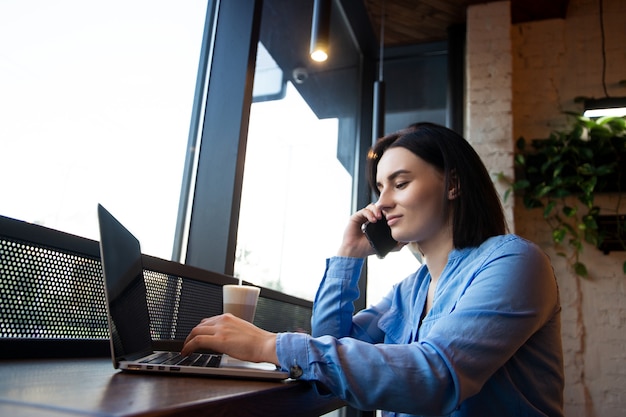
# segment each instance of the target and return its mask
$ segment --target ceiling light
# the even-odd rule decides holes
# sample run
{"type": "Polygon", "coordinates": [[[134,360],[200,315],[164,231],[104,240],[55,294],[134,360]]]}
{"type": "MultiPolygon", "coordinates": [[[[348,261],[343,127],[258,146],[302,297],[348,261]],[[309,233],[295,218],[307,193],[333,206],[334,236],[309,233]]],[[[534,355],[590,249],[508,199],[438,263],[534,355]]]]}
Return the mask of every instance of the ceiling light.
{"type": "Polygon", "coordinates": [[[310,55],[313,60],[319,62],[326,61],[328,57],[329,45],[330,18],[331,0],[315,0],[314,2],[312,22],[311,32],[310,55]]]}
{"type": "Polygon", "coordinates": [[[626,116],[626,97],[604,97],[606,98],[594,99],[588,99],[584,101],[584,106],[585,110],[583,114],[586,117],[593,117],[593,118],[605,116],[610,116],[621,117],[626,116]]]}

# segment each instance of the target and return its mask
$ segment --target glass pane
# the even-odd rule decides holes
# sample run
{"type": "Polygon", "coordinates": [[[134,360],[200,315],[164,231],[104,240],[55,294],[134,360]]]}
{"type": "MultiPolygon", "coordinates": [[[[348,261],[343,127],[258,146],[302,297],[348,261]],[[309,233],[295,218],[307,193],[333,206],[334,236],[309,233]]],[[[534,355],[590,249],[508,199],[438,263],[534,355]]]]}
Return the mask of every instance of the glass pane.
{"type": "Polygon", "coordinates": [[[3,145],[0,155],[0,214],[98,240],[96,205],[101,202],[141,240],[143,252],[166,258],[171,256],[173,237],[207,2],[203,0],[170,1],[134,0],[86,1],[81,0],[0,1],[0,136],[3,145]]]}
{"type": "Polygon", "coordinates": [[[417,270],[421,264],[406,246],[399,251],[390,253],[383,259],[379,259],[374,256],[368,257],[368,278],[366,292],[367,292],[366,303],[368,305],[376,304],[391,290],[393,285],[399,282],[417,270]]]}
{"type": "Polygon", "coordinates": [[[264,2],[263,18],[255,79],[255,101],[251,109],[238,235],[235,274],[248,281],[312,300],[325,268],[324,259],[336,253],[351,209],[352,172],[358,103],[360,56],[337,10],[332,12],[331,32],[334,54],[325,64],[314,64],[308,56],[312,2],[306,5],[288,0],[269,0],[264,2]],[[284,87],[283,95],[277,93],[276,82],[266,75],[269,68],[274,75],[282,72],[284,87]],[[272,87],[258,85],[271,82],[272,87]],[[263,91],[272,91],[274,95],[267,95],[263,91]]]}
{"type": "Polygon", "coordinates": [[[447,51],[447,45],[444,41],[426,44],[393,48],[386,53],[386,61],[383,71],[386,91],[385,132],[392,132],[406,127],[415,122],[426,121],[446,125],[446,117],[448,80],[447,69],[448,62],[447,51]]]}
{"type": "MultiPolygon", "coordinates": [[[[393,132],[416,122],[427,121],[442,124],[446,124],[447,64],[447,52],[445,42],[406,47],[399,47],[386,53],[387,61],[384,67],[384,74],[386,91],[385,132],[393,132]]],[[[382,260],[372,256],[368,260],[367,305],[375,304],[391,290],[392,286],[417,270],[421,263],[412,253],[407,246],[397,252],[391,253],[382,260]]]]}
{"type": "Polygon", "coordinates": [[[294,295],[312,298],[323,273],[324,260],[338,248],[350,207],[351,177],[336,158],[338,124],[336,119],[318,120],[292,85],[288,83],[286,97],[282,100],[254,104],[250,120],[239,226],[235,275],[259,285],[263,285],[294,295]]]}

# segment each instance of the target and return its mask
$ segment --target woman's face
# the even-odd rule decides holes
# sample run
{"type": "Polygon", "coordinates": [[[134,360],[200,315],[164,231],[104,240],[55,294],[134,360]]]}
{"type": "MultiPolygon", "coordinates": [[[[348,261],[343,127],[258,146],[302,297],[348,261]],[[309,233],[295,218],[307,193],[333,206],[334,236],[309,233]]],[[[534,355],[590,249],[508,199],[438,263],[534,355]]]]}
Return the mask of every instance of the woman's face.
{"type": "Polygon", "coordinates": [[[391,228],[394,239],[401,242],[422,242],[432,239],[439,234],[444,233],[449,224],[444,217],[443,197],[446,193],[444,176],[442,172],[407,149],[399,147],[386,150],[378,163],[376,180],[380,195],[379,199],[376,203],[384,213],[391,228]]]}

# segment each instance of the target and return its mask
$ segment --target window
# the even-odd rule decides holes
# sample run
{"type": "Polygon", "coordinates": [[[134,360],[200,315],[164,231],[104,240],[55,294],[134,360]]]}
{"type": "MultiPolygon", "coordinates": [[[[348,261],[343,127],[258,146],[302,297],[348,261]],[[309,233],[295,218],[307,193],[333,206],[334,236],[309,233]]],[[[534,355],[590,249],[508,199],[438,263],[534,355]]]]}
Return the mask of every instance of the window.
{"type": "Polygon", "coordinates": [[[285,99],[256,103],[252,107],[246,158],[235,270],[235,274],[246,280],[312,300],[324,270],[324,259],[332,255],[339,246],[346,220],[350,214],[351,190],[352,177],[336,158],[338,131],[338,119],[318,119],[292,84],[288,82],[285,99]]]}
{"type": "MultiPolygon", "coordinates": [[[[402,129],[415,122],[427,121],[445,125],[447,108],[447,45],[440,42],[415,46],[390,48],[385,54],[384,74],[386,91],[385,132],[392,132],[402,129]]],[[[407,246],[396,252],[392,252],[382,261],[373,256],[368,258],[367,305],[376,303],[390,291],[393,285],[414,272],[419,268],[420,262],[411,252],[407,246]]]]}
{"type": "Polygon", "coordinates": [[[361,57],[356,45],[352,41],[341,13],[333,8],[331,15],[331,33],[333,52],[325,64],[314,63],[308,56],[312,2],[307,8],[288,0],[264,0],[255,76],[254,95],[250,116],[236,253],[235,274],[248,281],[307,299],[313,299],[325,267],[324,259],[334,255],[339,246],[351,209],[356,127],[360,110],[359,103],[361,57]]]}
{"type": "Polygon", "coordinates": [[[141,240],[143,252],[167,259],[171,254],[196,76],[207,4],[207,0],[187,0],[183,2],[141,0],[81,1],[25,1],[0,1],[0,137],[2,141],[0,156],[0,214],[98,240],[96,209],[98,201],[109,209],[141,240]]]}

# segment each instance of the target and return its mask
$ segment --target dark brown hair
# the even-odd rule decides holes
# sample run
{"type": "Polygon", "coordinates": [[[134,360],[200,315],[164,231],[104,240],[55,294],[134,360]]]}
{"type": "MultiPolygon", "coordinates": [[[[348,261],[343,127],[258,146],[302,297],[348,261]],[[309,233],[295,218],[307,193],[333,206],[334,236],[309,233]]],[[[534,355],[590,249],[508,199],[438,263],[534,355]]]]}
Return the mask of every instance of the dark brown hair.
{"type": "Polygon", "coordinates": [[[443,197],[445,210],[443,214],[447,216],[450,210],[453,209],[453,243],[456,248],[474,247],[478,246],[490,237],[506,233],[506,224],[500,200],[492,181],[480,157],[464,138],[448,128],[431,123],[415,123],[404,129],[381,138],[377,141],[368,154],[368,182],[375,194],[380,195],[376,185],[377,166],[381,157],[388,148],[403,147],[438,169],[444,175],[446,188],[443,197]],[[458,192],[456,199],[448,200],[448,190],[454,187],[458,192]]]}

